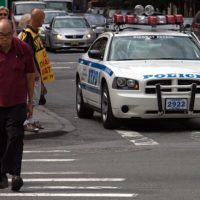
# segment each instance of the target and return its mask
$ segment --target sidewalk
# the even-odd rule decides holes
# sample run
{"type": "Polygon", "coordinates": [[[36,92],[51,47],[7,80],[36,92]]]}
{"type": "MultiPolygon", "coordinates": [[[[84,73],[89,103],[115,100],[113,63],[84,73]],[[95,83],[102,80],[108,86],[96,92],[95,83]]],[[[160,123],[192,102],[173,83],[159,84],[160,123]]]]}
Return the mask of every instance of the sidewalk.
{"type": "Polygon", "coordinates": [[[72,131],[75,130],[75,127],[67,120],[63,118],[52,112],[43,106],[38,106],[38,107],[34,109],[34,112],[35,118],[39,120],[44,127],[44,129],[40,130],[38,133],[25,131],[25,140],[40,138],[50,137],[62,135],[64,134],[72,131]]]}

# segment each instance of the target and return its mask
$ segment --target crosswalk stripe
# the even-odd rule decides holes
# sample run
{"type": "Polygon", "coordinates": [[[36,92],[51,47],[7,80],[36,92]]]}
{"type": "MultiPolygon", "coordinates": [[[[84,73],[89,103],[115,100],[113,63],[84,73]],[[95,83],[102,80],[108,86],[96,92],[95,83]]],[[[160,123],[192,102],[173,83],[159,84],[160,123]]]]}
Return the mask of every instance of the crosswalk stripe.
{"type": "Polygon", "coordinates": [[[76,171],[66,172],[58,172],[54,171],[56,172],[23,172],[20,174],[27,175],[55,175],[53,174],[58,175],[63,175],[78,174],[76,175],[81,174],[95,174],[91,172],[80,172],[76,171]]]}
{"type": "Polygon", "coordinates": [[[58,65],[61,64],[59,65],[68,64],[77,64],[77,62],[51,62],[52,65],[56,64],[54,65],[58,65]]]}
{"type": "Polygon", "coordinates": [[[36,151],[32,151],[24,150],[23,153],[68,153],[71,151],[63,150],[48,150],[36,151]]]}
{"type": "Polygon", "coordinates": [[[120,197],[136,197],[139,195],[135,193],[0,193],[0,196],[9,197],[117,197],[115,198],[120,197]]]}
{"type": "Polygon", "coordinates": [[[56,69],[70,69],[72,68],[68,66],[62,67],[57,67],[59,66],[53,67],[55,66],[51,67],[55,70],[56,69]]]}
{"type": "MultiPolygon", "coordinates": [[[[0,193],[0,197],[87,197],[91,197],[91,199],[95,197],[114,198],[131,198],[139,196],[137,193],[121,193],[117,190],[122,188],[120,187],[112,186],[111,182],[122,182],[126,180],[125,178],[94,178],[96,177],[90,178],[47,178],[35,178],[34,175],[58,175],[77,174],[75,175],[82,174],[97,174],[92,172],[70,171],[58,171],[60,172],[54,171],[34,171],[30,172],[26,171],[21,173],[24,175],[28,175],[28,177],[23,179],[24,182],[30,184],[26,184],[19,193],[0,193]],[[63,184],[66,182],[70,182],[77,183],[74,185],[63,184]],[[42,182],[46,183],[49,182],[49,186],[45,184],[43,186],[42,182]],[[57,189],[57,193],[52,192],[57,189]],[[70,193],[69,192],[70,190],[75,191],[70,193]],[[34,183],[32,187],[30,183],[34,183]],[[85,183],[85,186],[81,184],[81,183],[85,183]],[[45,190],[49,191],[47,194],[45,190]],[[93,186],[92,182],[95,184],[93,186]],[[39,189],[39,193],[37,192],[39,189]],[[33,190],[30,192],[28,191],[33,190]],[[90,192],[91,189],[91,194],[90,192]]],[[[77,159],[44,159],[40,158],[32,159],[26,158],[21,161],[33,163],[36,162],[69,162],[79,160],[77,159]]],[[[68,153],[71,151],[65,150],[32,150],[34,151],[28,150],[24,150],[24,154],[55,153],[60,153],[62,156],[62,153],[68,153]]],[[[11,181],[11,178],[8,179],[11,181]]]]}
{"type": "Polygon", "coordinates": [[[147,137],[145,137],[141,134],[137,132],[131,131],[115,130],[117,133],[121,135],[121,137],[128,139],[129,141],[133,143],[137,146],[153,145],[159,145],[159,143],[158,143],[152,139],[147,137]]]}
{"type": "Polygon", "coordinates": [[[69,162],[77,160],[78,159],[24,159],[21,161],[26,162],[69,162]]]}
{"type": "Polygon", "coordinates": [[[32,179],[26,178],[22,180],[25,182],[121,182],[126,180],[123,178],[34,178],[32,179]]]}
{"type": "Polygon", "coordinates": [[[119,187],[107,186],[85,186],[87,187],[81,186],[31,186],[26,188],[31,189],[78,189],[76,190],[80,189],[82,190],[86,189],[93,190],[110,189],[119,189],[119,187]]]}

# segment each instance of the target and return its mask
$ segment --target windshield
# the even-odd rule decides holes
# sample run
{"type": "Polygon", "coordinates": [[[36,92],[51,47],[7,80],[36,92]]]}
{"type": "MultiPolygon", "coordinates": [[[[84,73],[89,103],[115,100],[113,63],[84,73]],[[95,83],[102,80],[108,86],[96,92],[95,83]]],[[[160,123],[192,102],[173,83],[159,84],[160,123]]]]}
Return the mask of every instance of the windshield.
{"type": "Polygon", "coordinates": [[[140,36],[133,36],[115,37],[111,45],[110,52],[110,56],[109,60],[155,60],[161,59],[184,60],[200,60],[200,49],[190,37],[175,36],[157,35],[142,35],[140,36]]]}
{"type": "Polygon", "coordinates": [[[56,19],[54,23],[54,28],[89,28],[89,25],[88,24],[84,18],[83,19],[81,18],[65,18],[61,19],[56,19]]]}
{"type": "Polygon", "coordinates": [[[86,15],[85,17],[90,25],[104,26],[106,22],[105,17],[101,15],[86,15]]]}
{"type": "Polygon", "coordinates": [[[44,23],[46,24],[50,24],[53,18],[53,17],[58,16],[62,16],[67,14],[64,12],[60,12],[56,11],[54,12],[46,12],[45,15],[44,23]]]}
{"type": "Polygon", "coordinates": [[[68,12],[72,12],[72,2],[46,2],[47,6],[47,8],[57,9],[60,10],[64,10],[68,12]]]}
{"type": "Polygon", "coordinates": [[[24,4],[16,5],[15,15],[22,15],[27,13],[31,13],[32,9],[37,8],[43,9],[47,6],[44,4],[40,4],[34,3],[36,4],[32,3],[30,4],[26,4],[22,3],[24,4]]]}

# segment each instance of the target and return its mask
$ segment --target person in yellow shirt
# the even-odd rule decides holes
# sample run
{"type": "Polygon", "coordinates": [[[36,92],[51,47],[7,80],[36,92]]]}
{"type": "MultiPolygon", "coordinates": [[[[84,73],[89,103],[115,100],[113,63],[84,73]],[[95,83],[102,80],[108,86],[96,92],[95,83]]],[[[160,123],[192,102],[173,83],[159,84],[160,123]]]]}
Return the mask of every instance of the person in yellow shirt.
{"type": "MultiPolygon", "coordinates": [[[[42,25],[44,21],[45,15],[44,11],[38,8],[36,8],[32,10],[30,20],[28,24],[24,30],[19,34],[19,38],[29,44],[33,51],[34,55],[35,64],[37,69],[37,71],[40,75],[39,79],[35,81],[35,88],[34,92],[35,92],[34,98],[35,100],[34,104],[36,105],[40,104],[40,98],[46,94],[46,88],[44,84],[45,83],[49,81],[54,80],[54,76],[51,67],[46,50],[39,35],[39,29],[42,25]],[[48,73],[46,73],[47,71],[48,68],[48,73]]],[[[38,120],[29,119],[29,123],[27,123],[28,125],[33,126],[34,126],[33,131],[39,131],[38,130],[34,128],[43,128],[39,122],[38,121],[38,120]]],[[[28,129],[31,130],[32,126],[28,129]]]]}

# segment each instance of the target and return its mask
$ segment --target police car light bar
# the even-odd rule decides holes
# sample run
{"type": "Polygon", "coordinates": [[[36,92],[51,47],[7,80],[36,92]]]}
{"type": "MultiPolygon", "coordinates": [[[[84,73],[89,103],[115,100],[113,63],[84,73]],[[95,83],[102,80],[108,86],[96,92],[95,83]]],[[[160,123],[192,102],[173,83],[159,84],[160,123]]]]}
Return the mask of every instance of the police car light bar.
{"type": "Polygon", "coordinates": [[[126,24],[133,24],[154,25],[171,24],[182,24],[183,22],[183,16],[179,14],[174,15],[158,16],[142,16],[128,15],[124,16],[120,14],[115,14],[114,16],[114,20],[115,24],[119,25],[126,24]]]}
{"type": "Polygon", "coordinates": [[[115,14],[114,16],[114,20],[115,24],[119,25],[128,24],[148,25],[152,25],[153,26],[155,25],[180,24],[178,25],[183,24],[183,17],[181,14],[169,15],[160,15],[154,16],[154,10],[153,6],[149,5],[148,5],[144,8],[143,6],[139,5],[138,4],[135,8],[135,13],[136,14],[123,16],[122,14],[115,14]]]}

